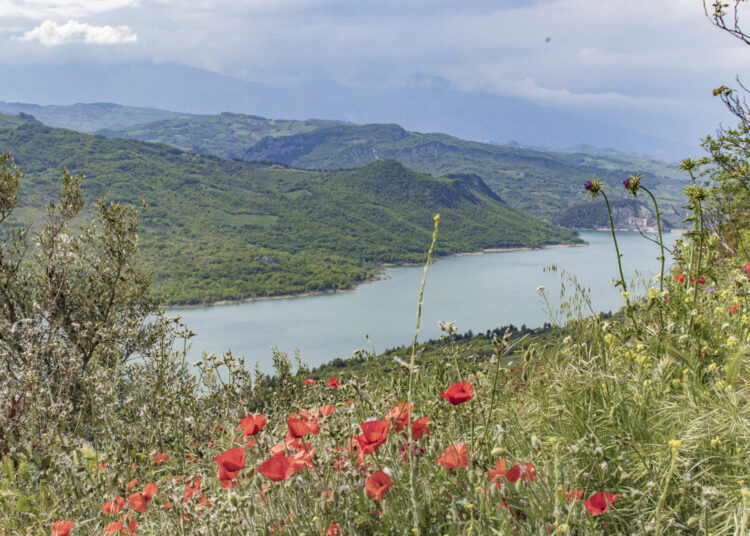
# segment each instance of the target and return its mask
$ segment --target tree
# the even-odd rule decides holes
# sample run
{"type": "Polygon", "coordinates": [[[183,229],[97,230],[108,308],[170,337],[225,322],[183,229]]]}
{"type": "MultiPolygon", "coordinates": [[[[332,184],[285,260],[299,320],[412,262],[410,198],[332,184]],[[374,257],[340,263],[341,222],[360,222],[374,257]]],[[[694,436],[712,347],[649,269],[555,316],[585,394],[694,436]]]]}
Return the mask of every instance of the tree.
{"type": "Polygon", "coordinates": [[[135,265],[138,246],[138,210],[116,203],[97,202],[94,219],[81,223],[83,205],[79,179],[63,171],[60,202],[45,204],[45,224],[35,232],[11,217],[20,203],[19,191],[22,175],[9,154],[1,154],[0,160],[0,330],[0,456],[19,443],[39,443],[60,424],[91,410],[97,401],[96,390],[102,388],[99,379],[113,372],[135,354],[146,356],[156,349],[169,324],[158,315],[159,304],[150,295],[150,276],[135,265]]]}
{"type": "Polygon", "coordinates": [[[730,0],[731,4],[721,0],[703,0],[704,11],[706,15],[713,24],[724,31],[750,45],[750,36],[745,33],[740,26],[740,17],[741,5],[746,3],[746,0],[730,0]]]}
{"type": "MultiPolygon", "coordinates": [[[[750,230],[750,131],[750,110],[746,98],[748,91],[738,76],[739,90],[722,86],[714,90],[714,95],[719,97],[738,122],[736,127],[727,129],[720,126],[715,136],[706,136],[702,146],[711,154],[709,175],[714,182],[706,214],[710,225],[726,249],[731,253],[745,258],[749,258],[750,230]]],[[[704,12],[714,25],[750,46],[750,36],[744,32],[740,24],[740,14],[746,6],[746,0],[734,0],[730,3],[719,0],[703,0],[704,12]]]]}

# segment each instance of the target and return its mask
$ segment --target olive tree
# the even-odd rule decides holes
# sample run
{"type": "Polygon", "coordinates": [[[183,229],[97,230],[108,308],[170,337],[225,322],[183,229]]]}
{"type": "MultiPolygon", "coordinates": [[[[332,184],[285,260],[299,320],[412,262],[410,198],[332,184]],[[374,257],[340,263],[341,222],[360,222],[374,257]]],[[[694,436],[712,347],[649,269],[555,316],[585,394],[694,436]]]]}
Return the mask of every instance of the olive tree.
{"type": "Polygon", "coordinates": [[[117,203],[98,202],[89,221],[85,222],[79,177],[63,171],[59,201],[44,205],[44,222],[35,229],[11,217],[20,204],[21,173],[9,154],[0,155],[0,379],[0,456],[18,445],[40,444],[65,425],[79,425],[101,399],[96,392],[107,388],[106,378],[118,374],[118,370],[128,359],[158,351],[171,322],[159,315],[159,303],[150,295],[150,275],[137,266],[139,210],[117,203]]]}

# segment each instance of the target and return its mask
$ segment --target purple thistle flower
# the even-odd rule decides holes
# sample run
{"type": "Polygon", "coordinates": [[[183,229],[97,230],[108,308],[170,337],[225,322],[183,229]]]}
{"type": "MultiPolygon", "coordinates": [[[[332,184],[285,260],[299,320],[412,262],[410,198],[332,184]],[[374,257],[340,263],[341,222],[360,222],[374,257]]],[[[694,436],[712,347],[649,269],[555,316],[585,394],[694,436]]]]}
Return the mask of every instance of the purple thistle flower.
{"type": "Polygon", "coordinates": [[[590,191],[592,187],[592,181],[590,180],[584,184],[584,188],[586,191],[590,191]]]}
{"type": "Polygon", "coordinates": [[[623,179],[622,185],[623,183],[624,188],[628,189],[630,184],[631,178],[629,177],[624,180],[623,179]]]}

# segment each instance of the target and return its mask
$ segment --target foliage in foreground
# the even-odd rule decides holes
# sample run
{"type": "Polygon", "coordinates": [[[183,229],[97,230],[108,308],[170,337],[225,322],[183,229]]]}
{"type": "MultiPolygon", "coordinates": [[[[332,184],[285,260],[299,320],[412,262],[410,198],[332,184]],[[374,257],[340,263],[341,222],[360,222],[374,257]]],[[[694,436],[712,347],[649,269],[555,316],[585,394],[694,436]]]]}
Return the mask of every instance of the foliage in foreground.
{"type": "Polygon", "coordinates": [[[160,349],[144,359],[119,364],[80,386],[82,405],[71,410],[72,420],[34,429],[6,449],[0,483],[0,533],[14,534],[82,534],[391,534],[412,531],[427,534],[748,534],[750,508],[748,444],[750,440],[749,367],[750,265],[714,255],[714,241],[698,226],[678,247],[673,272],[654,284],[643,298],[624,290],[625,311],[606,321],[588,309],[585,293],[572,296],[562,321],[543,337],[522,341],[496,336],[492,357],[482,357],[453,342],[453,325],[445,324],[444,351],[416,356],[415,368],[405,364],[386,376],[367,353],[359,373],[314,382],[304,367],[295,375],[285,355],[275,355],[276,377],[251,376],[234,356],[206,356],[192,372],[185,363],[175,328],[164,327],[160,349]],[[414,386],[407,401],[409,376],[414,386]]]}

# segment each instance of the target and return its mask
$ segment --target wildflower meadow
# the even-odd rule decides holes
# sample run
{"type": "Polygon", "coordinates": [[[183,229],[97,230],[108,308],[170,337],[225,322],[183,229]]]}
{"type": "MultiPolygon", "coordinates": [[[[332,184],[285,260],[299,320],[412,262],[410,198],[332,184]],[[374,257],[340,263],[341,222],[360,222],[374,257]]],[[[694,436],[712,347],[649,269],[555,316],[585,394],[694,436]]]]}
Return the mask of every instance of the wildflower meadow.
{"type": "MultiPolygon", "coordinates": [[[[409,361],[386,373],[382,357],[363,351],[364,367],[325,377],[276,353],[276,375],[252,374],[235,355],[206,355],[194,366],[185,361],[190,329],[146,306],[132,257],[138,216],[116,205],[99,206],[97,219],[78,236],[70,224],[79,205],[76,181],[67,175],[60,204],[48,206],[49,223],[33,241],[18,233],[4,248],[4,278],[23,273],[27,298],[3,299],[6,319],[14,302],[19,310],[6,346],[0,439],[0,533],[6,535],[173,535],[552,534],[750,535],[750,385],[750,261],[728,253],[702,223],[706,188],[695,181],[686,189],[692,229],[674,244],[661,244],[662,271],[642,289],[621,276],[612,292],[622,293],[623,309],[606,319],[589,308],[584,282],[577,282],[552,327],[539,336],[495,335],[490,356],[477,354],[472,344],[457,344],[453,323],[440,323],[445,335],[439,347],[413,343],[409,361]],[[36,249],[37,258],[25,273],[18,251],[36,249]],[[663,268],[666,255],[674,256],[671,269],[663,268]],[[70,289],[77,277],[90,282],[70,289]]],[[[13,209],[13,179],[21,177],[10,159],[5,158],[3,215],[13,209]]],[[[585,188],[592,197],[605,196],[609,182],[594,178],[585,188]]],[[[648,192],[635,175],[624,183],[633,195],[648,192]]],[[[414,301],[420,313],[424,285],[414,301]]],[[[432,243],[440,239],[438,216],[432,243]]]]}

